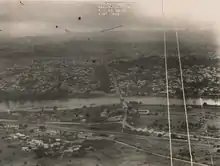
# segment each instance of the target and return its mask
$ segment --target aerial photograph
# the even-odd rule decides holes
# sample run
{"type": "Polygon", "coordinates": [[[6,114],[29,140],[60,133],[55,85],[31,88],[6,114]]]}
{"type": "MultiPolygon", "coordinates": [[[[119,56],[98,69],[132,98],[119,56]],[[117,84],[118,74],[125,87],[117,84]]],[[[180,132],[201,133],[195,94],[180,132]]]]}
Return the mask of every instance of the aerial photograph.
{"type": "Polygon", "coordinates": [[[134,1],[96,0],[0,0],[0,166],[220,166],[220,27],[220,16],[217,0],[184,0],[138,0],[134,1]]]}

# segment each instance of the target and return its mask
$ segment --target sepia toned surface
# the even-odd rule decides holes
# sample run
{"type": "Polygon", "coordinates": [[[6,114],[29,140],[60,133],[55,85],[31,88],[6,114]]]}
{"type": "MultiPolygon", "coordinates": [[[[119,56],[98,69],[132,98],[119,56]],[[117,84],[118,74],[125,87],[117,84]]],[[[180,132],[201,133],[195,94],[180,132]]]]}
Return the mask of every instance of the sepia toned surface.
{"type": "Polygon", "coordinates": [[[6,1],[0,0],[0,164],[6,166],[76,166],[171,166],[175,165],[186,166],[215,166],[220,165],[220,128],[219,124],[220,110],[220,84],[218,12],[216,8],[217,1],[177,1],[166,0],[122,2],[86,1],[33,1],[29,0],[18,1],[12,0],[6,1]],[[206,11],[206,7],[216,11],[216,13],[206,11]]]}

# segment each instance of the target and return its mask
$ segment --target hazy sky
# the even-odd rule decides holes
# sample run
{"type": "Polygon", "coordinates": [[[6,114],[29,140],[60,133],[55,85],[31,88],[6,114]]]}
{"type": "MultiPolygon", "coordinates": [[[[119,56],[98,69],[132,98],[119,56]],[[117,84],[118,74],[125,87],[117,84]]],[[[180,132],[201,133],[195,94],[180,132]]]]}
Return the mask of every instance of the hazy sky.
{"type": "MultiPolygon", "coordinates": [[[[13,37],[33,36],[42,35],[49,35],[65,33],[65,29],[72,31],[98,31],[103,28],[110,28],[116,26],[120,23],[125,23],[125,28],[137,26],[137,25],[131,23],[133,16],[129,18],[129,13],[125,18],[121,17],[107,20],[105,17],[98,17],[97,5],[87,6],[74,2],[83,2],[83,0],[70,0],[66,1],[60,0],[21,0],[24,5],[20,4],[20,0],[0,0],[0,30],[1,28],[0,35],[9,35],[13,37]],[[82,20],[77,20],[80,15],[82,20]],[[57,24],[60,27],[55,28],[57,24]]],[[[213,23],[217,28],[220,23],[220,12],[219,8],[220,4],[220,0],[164,0],[164,13],[166,17],[170,19],[174,17],[192,21],[196,24],[198,22],[213,23]]],[[[134,7],[137,14],[154,18],[161,18],[162,12],[162,0],[136,0],[136,6],[134,7]]],[[[143,20],[140,26],[144,27],[148,25],[146,20],[143,20]]],[[[89,2],[93,0],[85,0],[89,2]]],[[[100,3],[105,2],[100,0],[100,3]]],[[[114,1],[110,0],[107,2],[114,1]]]]}

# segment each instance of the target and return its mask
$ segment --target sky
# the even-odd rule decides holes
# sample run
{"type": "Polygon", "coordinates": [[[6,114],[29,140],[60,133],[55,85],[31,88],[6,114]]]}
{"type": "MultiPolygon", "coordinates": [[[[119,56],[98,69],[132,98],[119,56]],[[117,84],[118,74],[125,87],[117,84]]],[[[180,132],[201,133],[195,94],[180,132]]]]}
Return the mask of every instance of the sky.
{"type": "MultiPolygon", "coordinates": [[[[37,36],[42,35],[44,36],[49,35],[62,34],[68,31],[78,32],[91,31],[99,31],[103,29],[113,28],[113,27],[123,23],[124,25],[123,29],[139,29],[149,27],[153,24],[155,24],[154,19],[162,18],[162,0],[140,0],[132,1],[135,3],[130,12],[133,10],[134,14],[128,13],[124,15],[113,19],[98,16],[97,4],[105,2],[100,0],[99,2],[94,3],[94,0],[85,0],[94,5],[84,5],[85,1],[81,0],[65,0],[67,1],[59,0],[21,0],[22,4],[19,0],[0,0],[0,35],[14,37],[37,36]],[[135,15],[146,17],[146,20],[135,22],[135,15]],[[82,18],[79,22],[78,17],[82,18]]],[[[174,20],[181,19],[190,21],[197,25],[201,25],[202,26],[209,23],[215,25],[217,31],[220,26],[220,11],[219,9],[220,1],[216,0],[164,0],[164,17],[170,20],[174,20]]],[[[109,0],[108,2],[115,1],[113,0],[109,0]]]]}

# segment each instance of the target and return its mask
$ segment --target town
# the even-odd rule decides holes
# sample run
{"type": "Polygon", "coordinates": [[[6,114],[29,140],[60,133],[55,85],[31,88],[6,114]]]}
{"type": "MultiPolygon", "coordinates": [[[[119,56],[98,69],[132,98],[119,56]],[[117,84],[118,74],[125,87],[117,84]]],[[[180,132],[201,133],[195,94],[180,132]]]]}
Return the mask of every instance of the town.
{"type": "MultiPolygon", "coordinates": [[[[96,60],[86,61],[78,61],[61,59],[55,60],[51,59],[33,60],[32,64],[25,66],[16,65],[3,71],[1,74],[0,86],[1,100],[16,100],[21,98],[26,99],[44,99],[77,97],[94,96],[115,93],[113,81],[114,76],[119,81],[119,85],[124,96],[165,96],[166,92],[164,58],[155,56],[147,56],[145,57],[138,58],[135,60],[131,59],[112,61],[109,60],[107,65],[96,60]]],[[[199,57],[194,65],[189,65],[189,62],[193,60],[196,57],[186,56],[182,56],[183,68],[184,86],[187,97],[219,97],[220,93],[219,85],[220,81],[220,74],[219,59],[215,58],[210,60],[206,57],[199,57]],[[208,60],[212,61],[207,64],[203,63],[208,60]]],[[[182,93],[181,88],[180,71],[177,62],[175,66],[169,66],[177,57],[172,56],[168,58],[169,65],[168,63],[169,90],[170,96],[180,98],[182,93]]]]}
{"type": "Polygon", "coordinates": [[[218,5],[200,1],[196,2],[185,2],[151,1],[139,0],[134,3],[108,2],[80,1],[32,1],[28,0],[12,1],[0,0],[0,166],[220,166],[220,160],[220,76],[219,23],[217,19],[218,5]],[[122,12],[112,13],[116,10],[105,10],[105,5],[112,9],[117,6],[117,10],[122,12]],[[213,9],[214,13],[207,12],[207,8],[213,9]]]}

